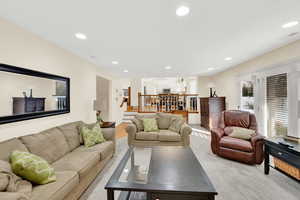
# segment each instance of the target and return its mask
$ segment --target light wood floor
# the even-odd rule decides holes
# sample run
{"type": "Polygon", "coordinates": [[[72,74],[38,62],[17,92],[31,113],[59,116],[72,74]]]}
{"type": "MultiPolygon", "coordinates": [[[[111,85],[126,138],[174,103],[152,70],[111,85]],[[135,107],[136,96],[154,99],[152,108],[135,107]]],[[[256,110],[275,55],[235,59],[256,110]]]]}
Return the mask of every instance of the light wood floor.
{"type": "Polygon", "coordinates": [[[122,123],[116,126],[116,138],[118,139],[124,137],[128,136],[127,135],[126,129],[127,125],[126,123],[122,123]]]}

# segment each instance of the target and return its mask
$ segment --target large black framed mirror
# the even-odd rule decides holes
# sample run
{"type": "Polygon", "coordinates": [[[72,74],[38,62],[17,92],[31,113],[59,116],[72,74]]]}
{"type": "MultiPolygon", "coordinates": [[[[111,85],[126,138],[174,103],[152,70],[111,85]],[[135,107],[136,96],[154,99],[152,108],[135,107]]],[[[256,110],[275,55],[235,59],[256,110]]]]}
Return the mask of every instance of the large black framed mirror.
{"type": "Polygon", "coordinates": [[[0,124],[10,123],[20,121],[44,117],[63,114],[70,112],[70,79],[65,77],[27,69],[0,63],[0,124]]]}

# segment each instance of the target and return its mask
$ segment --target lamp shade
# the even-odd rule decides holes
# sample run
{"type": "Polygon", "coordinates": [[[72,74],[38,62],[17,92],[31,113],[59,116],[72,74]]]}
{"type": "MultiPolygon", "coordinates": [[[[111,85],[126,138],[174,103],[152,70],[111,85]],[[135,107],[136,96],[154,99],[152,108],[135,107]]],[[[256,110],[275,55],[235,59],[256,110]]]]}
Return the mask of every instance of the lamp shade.
{"type": "Polygon", "coordinates": [[[103,106],[102,106],[100,101],[94,100],[93,106],[95,111],[101,111],[103,108],[103,106]]]}
{"type": "Polygon", "coordinates": [[[214,82],[209,82],[207,85],[208,88],[215,88],[216,86],[214,82]]]}

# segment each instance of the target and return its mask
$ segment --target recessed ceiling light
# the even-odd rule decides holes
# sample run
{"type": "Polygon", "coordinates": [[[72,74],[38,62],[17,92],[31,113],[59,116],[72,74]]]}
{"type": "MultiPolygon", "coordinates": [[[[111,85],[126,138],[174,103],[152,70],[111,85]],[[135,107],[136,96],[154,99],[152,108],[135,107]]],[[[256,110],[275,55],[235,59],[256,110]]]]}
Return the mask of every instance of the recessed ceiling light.
{"type": "Polygon", "coordinates": [[[214,67],[209,67],[208,70],[211,71],[215,69],[214,67]]]}
{"type": "Polygon", "coordinates": [[[185,16],[189,14],[190,10],[190,8],[185,6],[181,6],[177,8],[176,11],[176,15],[179,16],[185,16]]]}
{"type": "Polygon", "coordinates": [[[170,66],[165,66],[165,69],[168,70],[172,69],[172,67],[170,66]]]}
{"type": "Polygon", "coordinates": [[[227,57],[223,60],[228,61],[232,60],[232,57],[227,57]]]}
{"type": "Polygon", "coordinates": [[[112,64],[116,65],[120,63],[117,61],[112,61],[112,64]]]}
{"type": "Polygon", "coordinates": [[[85,34],[81,33],[76,33],[75,36],[76,38],[82,40],[86,40],[87,38],[87,36],[85,34]]]}
{"type": "Polygon", "coordinates": [[[127,70],[122,71],[125,73],[126,73],[130,72],[127,70]]]}
{"type": "Polygon", "coordinates": [[[282,28],[290,28],[295,26],[299,24],[299,22],[297,21],[293,21],[289,22],[285,24],[282,25],[282,28]]]}

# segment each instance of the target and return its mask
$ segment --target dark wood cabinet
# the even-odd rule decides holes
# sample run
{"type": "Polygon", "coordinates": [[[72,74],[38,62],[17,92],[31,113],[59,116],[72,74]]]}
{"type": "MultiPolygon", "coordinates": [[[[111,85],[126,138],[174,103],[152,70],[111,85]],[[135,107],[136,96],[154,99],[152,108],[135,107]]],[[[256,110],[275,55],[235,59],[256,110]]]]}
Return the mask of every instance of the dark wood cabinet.
{"type": "Polygon", "coordinates": [[[26,97],[28,98],[18,97],[13,97],[13,115],[26,114],[26,113],[39,112],[45,111],[45,98],[34,98],[26,97]]]}
{"type": "Polygon", "coordinates": [[[213,97],[209,98],[200,98],[200,114],[201,126],[209,130],[212,128],[217,126],[219,122],[221,114],[221,112],[225,110],[226,109],[225,98],[226,97],[213,97]]]}

